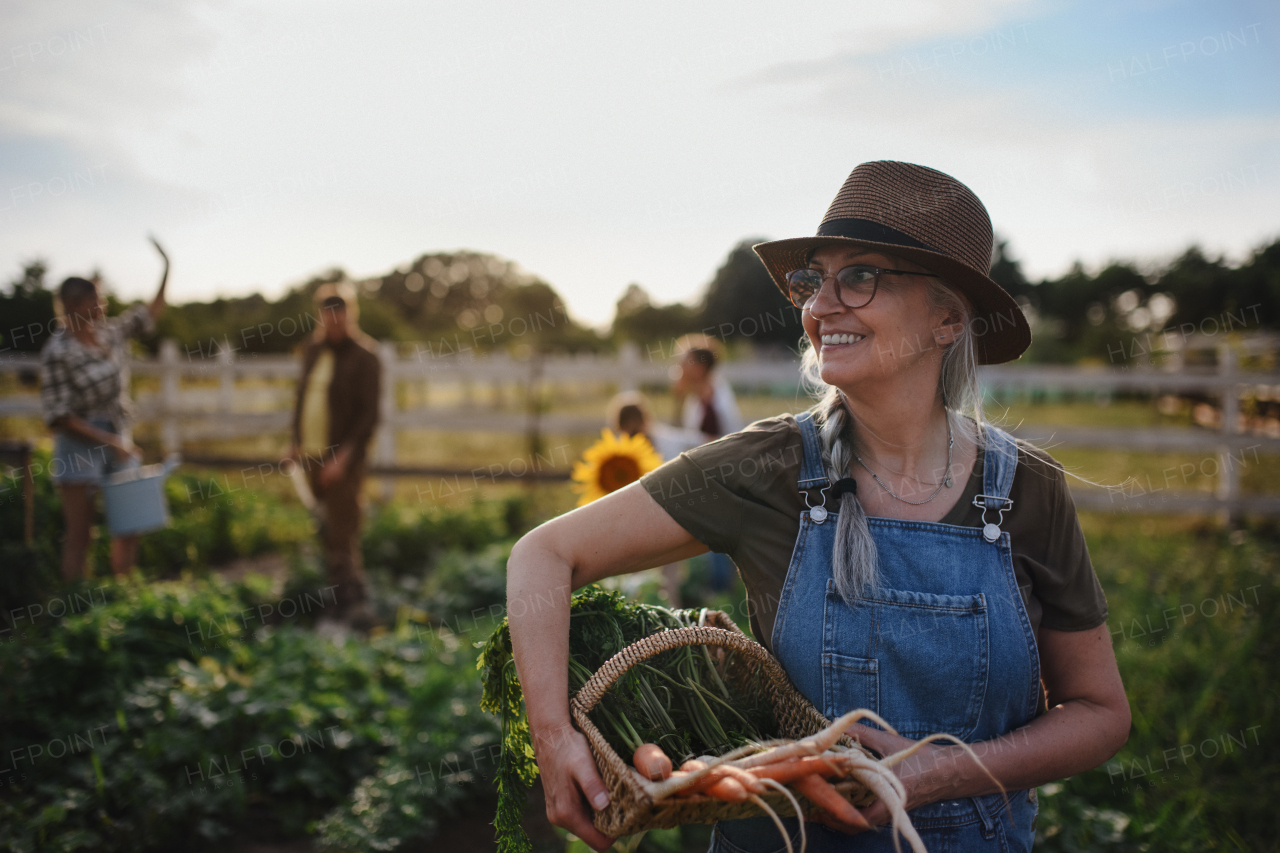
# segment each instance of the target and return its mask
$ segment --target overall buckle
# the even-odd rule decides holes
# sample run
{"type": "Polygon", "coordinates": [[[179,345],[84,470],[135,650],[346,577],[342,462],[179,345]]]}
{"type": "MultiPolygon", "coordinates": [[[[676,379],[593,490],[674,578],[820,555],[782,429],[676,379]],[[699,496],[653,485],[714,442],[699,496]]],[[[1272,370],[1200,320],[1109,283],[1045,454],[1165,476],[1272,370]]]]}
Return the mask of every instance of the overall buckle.
{"type": "Polygon", "coordinates": [[[981,520],[984,522],[982,530],[983,538],[990,543],[994,543],[1000,538],[1001,532],[1000,525],[1003,521],[1004,512],[1012,506],[1013,502],[1010,498],[979,494],[973,500],[972,504],[982,510],[981,520]],[[986,514],[989,509],[998,511],[998,520],[994,523],[986,521],[986,514]]]}
{"type": "Polygon", "coordinates": [[[810,517],[816,524],[823,524],[830,514],[825,507],[828,489],[832,491],[832,495],[838,507],[840,500],[845,493],[853,493],[856,497],[857,489],[857,481],[852,478],[843,478],[833,483],[820,489],[819,493],[822,500],[820,505],[814,506],[810,503],[808,490],[803,490],[806,505],[809,511],[810,517]]]}

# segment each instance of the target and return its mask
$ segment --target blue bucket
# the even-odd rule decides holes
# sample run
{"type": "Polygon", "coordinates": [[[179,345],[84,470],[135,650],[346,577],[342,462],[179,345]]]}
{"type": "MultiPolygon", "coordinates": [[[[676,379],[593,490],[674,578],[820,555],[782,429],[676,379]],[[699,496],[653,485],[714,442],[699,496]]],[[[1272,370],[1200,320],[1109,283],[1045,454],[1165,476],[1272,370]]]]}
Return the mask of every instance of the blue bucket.
{"type": "Polygon", "coordinates": [[[166,477],[177,464],[176,459],[163,464],[156,464],[123,470],[106,477],[102,483],[108,529],[112,537],[134,536],[169,527],[171,522],[165,490],[166,477]]]}

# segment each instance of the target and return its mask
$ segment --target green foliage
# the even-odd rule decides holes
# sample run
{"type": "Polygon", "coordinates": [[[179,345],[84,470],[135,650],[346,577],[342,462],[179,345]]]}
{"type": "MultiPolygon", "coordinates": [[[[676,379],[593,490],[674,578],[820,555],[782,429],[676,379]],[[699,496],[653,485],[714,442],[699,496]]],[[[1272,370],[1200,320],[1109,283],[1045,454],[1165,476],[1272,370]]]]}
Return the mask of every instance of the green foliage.
{"type": "MultiPolygon", "coordinates": [[[[517,265],[488,254],[471,252],[425,254],[406,266],[359,284],[360,328],[378,340],[418,342],[423,359],[524,345],[543,350],[574,351],[601,347],[595,334],[570,320],[562,300],[550,285],[519,270],[517,265]]],[[[333,269],[293,289],[275,303],[259,295],[171,306],[158,322],[160,337],[172,337],[198,357],[210,357],[220,345],[247,352],[288,352],[305,342],[318,323],[312,296],[320,285],[348,278],[341,269],[333,269]]]]}
{"type": "MultiPolygon", "coordinates": [[[[286,592],[273,595],[260,579],[233,585],[214,580],[120,584],[96,582],[65,590],[55,584],[62,512],[47,476],[37,476],[35,547],[21,544],[21,500],[0,500],[0,560],[21,570],[0,572],[5,607],[34,607],[0,645],[0,758],[0,845],[3,850],[210,848],[240,836],[294,838],[311,834],[329,850],[395,850],[428,838],[453,815],[499,804],[497,825],[503,849],[521,850],[520,816],[536,771],[505,623],[480,655],[471,646],[501,612],[509,543],[525,526],[521,504],[480,503],[460,511],[382,511],[368,528],[365,544],[377,607],[392,627],[380,636],[337,644],[299,628],[307,613],[273,626],[257,620],[257,608],[325,585],[314,560],[301,560],[286,592]],[[50,745],[79,733],[79,749],[53,759],[50,745]],[[56,598],[73,613],[58,619],[48,614],[56,598]],[[395,552],[377,550],[383,539],[395,543],[395,552]]],[[[1111,609],[1108,623],[1135,719],[1129,742],[1115,759],[1098,769],[1041,789],[1038,850],[1263,850],[1280,832],[1270,798],[1280,757],[1269,727],[1280,708],[1275,672],[1280,536],[1261,524],[1236,534],[1188,521],[1086,515],[1082,524],[1111,609]]],[[[175,528],[143,539],[146,574],[199,573],[223,556],[295,550],[313,534],[305,514],[264,494],[213,493],[208,476],[180,475],[169,483],[175,528]]],[[[632,610],[620,595],[589,589],[576,600],[622,624],[621,635],[593,617],[574,617],[575,647],[589,645],[580,667],[593,670],[643,628],[621,619],[632,610]]],[[[705,568],[695,565],[684,595],[708,596],[705,568]]],[[[685,830],[645,840],[650,850],[679,844],[685,830]]],[[[99,540],[98,571],[105,571],[105,540],[99,540]]]]}
{"type": "Polygon", "coordinates": [[[377,509],[366,527],[362,541],[363,558],[367,567],[386,570],[396,575],[425,573],[441,553],[452,550],[475,552],[495,542],[512,538],[520,533],[524,515],[524,501],[519,497],[502,501],[478,502],[464,508],[436,507],[415,510],[389,505],[377,509]]]}
{"type": "Polygon", "coordinates": [[[38,352],[52,333],[51,322],[54,316],[54,292],[45,287],[44,278],[47,272],[47,266],[42,260],[34,260],[23,265],[21,276],[10,283],[9,294],[0,293],[0,317],[4,317],[4,325],[0,330],[0,350],[11,350],[21,352],[38,352]]]}
{"type": "MultiPolygon", "coordinates": [[[[593,722],[620,756],[627,760],[642,742],[658,743],[677,763],[697,755],[721,753],[744,742],[765,739],[777,726],[760,689],[745,696],[725,686],[706,646],[691,646],[667,651],[635,667],[619,679],[590,714],[593,722]]],[[[502,621],[485,645],[478,662],[484,685],[482,708],[500,718],[503,733],[498,778],[499,801],[496,821],[499,853],[528,853],[530,842],[520,824],[526,791],[538,773],[519,680],[515,667],[508,620],[502,621]]],[[[660,631],[698,624],[699,612],[628,602],[624,596],[593,585],[573,594],[570,604],[569,657],[569,691],[572,696],[603,663],[633,642],[660,631]]]]}
{"type": "MultiPolygon", "coordinates": [[[[167,479],[166,492],[173,525],[141,538],[137,566],[147,578],[175,577],[185,571],[200,572],[233,559],[277,552],[295,553],[300,545],[314,536],[310,519],[301,507],[284,503],[266,492],[247,490],[229,491],[232,483],[222,475],[178,471],[167,479]]],[[[54,591],[59,576],[64,522],[60,500],[49,473],[50,453],[36,450],[32,462],[35,508],[35,541],[29,545],[23,541],[23,501],[20,477],[5,478],[0,496],[0,556],[5,566],[20,566],[22,571],[0,572],[0,612],[33,603],[54,591]]],[[[98,534],[89,555],[88,574],[102,576],[110,573],[107,529],[99,507],[98,534]]]]}
{"type": "Polygon", "coordinates": [[[1090,552],[1109,600],[1109,624],[1134,721],[1128,742],[1118,755],[1104,766],[1043,789],[1039,849],[1052,851],[1265,849],[1241,842],[1280,838],[1280,820],[1266,792],[1274,790],[1280,747],[1268,731],[1280,710],[1275,668],[1280,648],[1273,626],[1280,623],[1280,599],[1276,596],[1280,546],[1273,530],[1259,526],[1247,535],[1161,519],[1117,519],[1093,516],[1086,520],[1090,552]]]}
{"type": "Polygon", "coordinates": [[[644,343],[659,342],[697,331],[701,328],[701,317],[697,309],[679,302],[664,306],[653,305],[648,294],[638,284],[629,285],[623,296],[617,301],[612,329],[614,336],[620,339],[644,343]]]}
{"type": "Polygon", "coordinates": [[[707,287],[702,310],[702,326],[719,338],[748,340],[755,344],[794,349],[802,333],[801,314],[783,294],[750,246],[762,241],[762,237],[742,241],[733,248],[707,287]]]}
{"type": "MultiPolygon", "coordinates": [[[[377,757],[375,770],[359,780],[342,805],[330,811],[318,825],[321,848],[348,852],[393,850],[408,840],[428,838],[438,830],[440,821],[468,803],[488,802],[495,777],[498,728],[479,708],[479,687],[474,676],[475,650],[446,634],[423,633],[418,626],[403,620],[394,635],[410,661],[433,660],[431,665],[404,663],[417,705],[394,730],[395,748],[377,757]]],[[[374,640],[375,647],[388,640],[374,640]]]]}
{"type": "MultiPolygon", "coordinates": [[[[1059,278],[1029,283],[1001,240],[990,275],[1015,297],[1027,301],[1041,321],[1027,357],[1034,361],[1071,362],[1087,358],[1120,365],[1163,345],[1159,331],[1184,327],[1186,332],[1255,331],[1266,328],[1275,329],[1280,321],[1280,240],[1258,248],[1245,263],[1232,268],[1222,259],[1209,259],[1195,246],[1159,269],[1145,273],[1129,262],[1113,262],[1092,276],[1078,264],[1059,278]],[[1158,319],[1158,301],[1171,299],[1172,315],[1158,319]],[[1151,331],[1152,343],[1143,336],[1151,331]]],[[[1171,342],[1183,333],[1174,330],[1171,342]]]]}
{"type": "Polygon", "coordinates": [[[522,690],[516,670],[508,620],[504,619],[484,646],[477,661],[483,686],[481,709],[498,717],[501,729],[500,752],[495,782],[498,798],[495,826],[499,853],[529,853],[533,845],[521,823],[528,790],[538,774],[529,724],[524,711],[522,690]]]}
{"type": "Polygon", "coordinates": [[[25,606],[38,600],[57,585],[60,574],[63,517],[61,504],[49,477],[43,474],[48,470],[49,456],[47,452],[35,451],[32,461],[34,503],[34,541],[29,544],[24,541],[25,498],[21,471],[3,472],[7,475],[0,482],[0,565],[6,568],[0,572],[0,613],[7,613],[14,607],[25,606]]]}
{"type": "Polygon", "coordinates": [[[203,848],[229,838],[247,821],[265,821],[282,837],[297,837],[321,817],[330,843],[351,850],[392,850],[403,840],[429,836],[454,803],[483,796],[488,747],[497,743],[497,726],[480,712],[471,649],[438,645],[407,622],[392,634],[340,645],[288,625],[272,628],[255,621],[265,588],[200,581],[192,583],[108,584],[91,606],[60,620],[43,620],[16,641],[0,646],[1,747],[4,755],[32,756],[15,767],[0,795],[0,850],[67,850],[86,845],[105,850],[203,848]],[[80,749],[69,755],[54,742],[78,732],[80,749]]]}

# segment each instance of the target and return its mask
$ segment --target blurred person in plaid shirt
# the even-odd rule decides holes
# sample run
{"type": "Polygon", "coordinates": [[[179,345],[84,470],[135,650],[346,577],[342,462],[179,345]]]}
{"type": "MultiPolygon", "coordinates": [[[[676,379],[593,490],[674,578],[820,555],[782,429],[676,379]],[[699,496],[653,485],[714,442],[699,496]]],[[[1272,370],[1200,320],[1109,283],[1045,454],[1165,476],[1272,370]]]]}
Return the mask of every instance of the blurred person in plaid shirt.
{"type": "MultiPolygon", "coordinates": [[[[158,291],[149,305],[135,305],[117,317],[106,318],[104,297],[97,281],[72,276],[61,283],[58,293],[60,327],[42,349],[40,360],[42,418],[55,434],[55,447],[49,470],[60,491],[65,521],[61,577],[69,583],[83,578],[92,525],[94,493],[101,480],[115,471],[137,465],[142,454],[131,440],[130,423],[133,413],[128,394],[129,381],[127,340],[150,333],[165,304],[164,296],[170,261],[158,242],[151,240],[165,263],[158,291]]],[[[112,538],[111,561],[114,575],[123,577],[135,563],[139,536],[112,538]]]]}

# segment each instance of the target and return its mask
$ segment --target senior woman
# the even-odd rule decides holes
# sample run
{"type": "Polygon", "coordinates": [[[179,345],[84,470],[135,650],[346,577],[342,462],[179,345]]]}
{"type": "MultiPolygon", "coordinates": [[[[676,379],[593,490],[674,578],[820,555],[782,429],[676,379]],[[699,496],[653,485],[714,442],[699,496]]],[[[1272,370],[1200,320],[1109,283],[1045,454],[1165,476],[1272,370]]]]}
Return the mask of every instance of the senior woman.
{"type": "MultiPolygon", "coordinates": [[[[508,598],[523,599],[715,550],[729,552],[745,579],[753,634],[778,658],[799,691],[830,719],[856,707],[878,711],[901,735],[860,723],[848,732],[876,753],[888,754],[932,733],[947,732],[971,744],[983,765],[945,745],[931,745],[898,768],[913,822],[930,850],[1027,850],[1033,841],[1037,786],[1099,766],[1126,741],[1131,716],[1105,625],[1106,609],[1061,469],[1050,457],[984,422],[976,366],[1017,359],[1031,339],[1017,304],[987,276],[993,234],[986,210],[969,189],[944,173],[907,163],[875,162],[858,165],[843,186],[814,237],[777,241],[755,247],[772,276],[804,316],[804,371],[822,394],[809,412],[767,419],[671,461],[631,486],[541,526],[517,543],[509,562],[508,598]]],[[[539,606],[511,618],[512,635],[551,819],[601,850],[610,842],[591,825],[591,810],[609,801],[584,740],[570,725],[567,704],[567,606],[539,606]]],[[[878,802],[861,812],[866,824],[847,825],[825,816],[809,832],[809,850],[891,850],[891,833],[866,831],[890,821],[878,802]]],[[[766,818],[719,823],[711,849],[735,853],[780,850],[781,840],[766,818]]]]}
{"type": "MultiPolygon", "coordinates": [[[[134,465],[142,454],[132,442],[129,426],[132,410],[128,394],[127,340],[150,332],[163,309],[170,260],[156,239],[151,239],[164,264],[158,291],[150,304],[131,307],[118,317],[106,319],[103,298],[97,281],[72,276],[61,283],[58,293],[61,325],[41,351],[41,398],[43,419],[56,435],[50,473],[60,491],[65,522],[61,572],[64,582],[81,580],[91,536],[94,492],[102,478],[116,470],[134,465]]],[[[114,537],[111,544],[111,563],[114,576],[125,576],[136,560],[139,536],[114,537]]]]}

